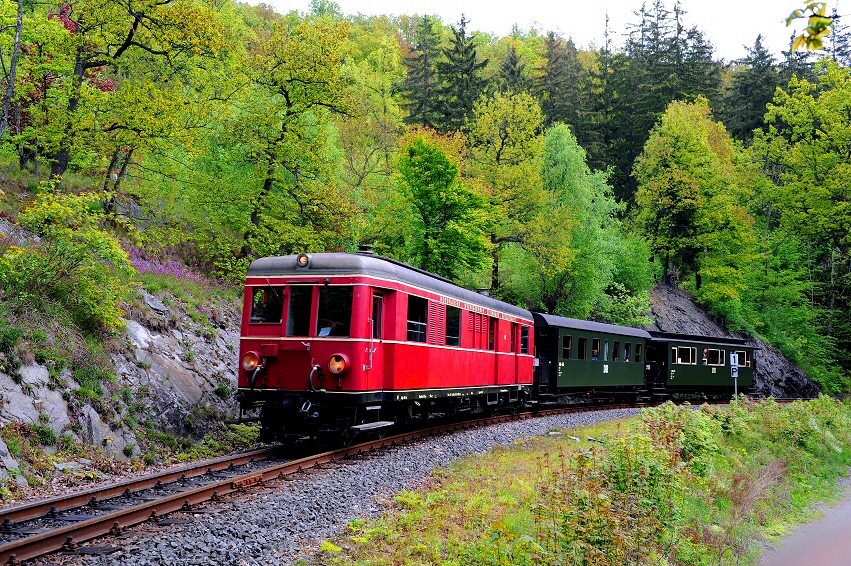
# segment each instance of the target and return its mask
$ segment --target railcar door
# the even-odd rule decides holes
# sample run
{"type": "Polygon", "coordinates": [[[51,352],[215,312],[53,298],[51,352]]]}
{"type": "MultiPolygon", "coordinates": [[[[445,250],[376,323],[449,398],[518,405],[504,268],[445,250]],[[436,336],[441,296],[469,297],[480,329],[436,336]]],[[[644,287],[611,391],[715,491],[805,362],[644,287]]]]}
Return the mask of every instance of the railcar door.
{"type": "Polygon", "coordinates": [[[384,295],[375,291],[372,297],[372,303],[370,319],[370,339],[366,346],[366,361],[364,368],[370,389],[379,388],[383,388],[384,378],[384,346],[383,342],[384,322],[384,295]]]}

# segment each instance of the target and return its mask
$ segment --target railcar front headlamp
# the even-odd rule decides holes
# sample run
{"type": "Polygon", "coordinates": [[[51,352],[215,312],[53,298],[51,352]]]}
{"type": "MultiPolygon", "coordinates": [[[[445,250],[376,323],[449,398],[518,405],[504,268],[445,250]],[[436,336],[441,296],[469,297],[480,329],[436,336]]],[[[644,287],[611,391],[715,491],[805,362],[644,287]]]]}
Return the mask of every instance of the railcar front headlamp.
{"type": "Polygon", "coordinates": [[[340,374],[347,370],[349,366],[349,361],[346,355],[337,353],[331,356],[329,361],[328,366],[330,373],[335,374],[340,374]]]}
{"type": "Polygon", "coordinates": [[[309,263],[309,256],[306,254],[299,254],[297,257],[297,265],[300,267],[307,267],[309,263]]]}
{"type": "Polygon", "coordinates": [[[243,355],[242,362],[242,367],[247,371],[252,371],[257,368],[260,363],[260,357],[258,353],[253,351],[250,351],[243,355]]]}

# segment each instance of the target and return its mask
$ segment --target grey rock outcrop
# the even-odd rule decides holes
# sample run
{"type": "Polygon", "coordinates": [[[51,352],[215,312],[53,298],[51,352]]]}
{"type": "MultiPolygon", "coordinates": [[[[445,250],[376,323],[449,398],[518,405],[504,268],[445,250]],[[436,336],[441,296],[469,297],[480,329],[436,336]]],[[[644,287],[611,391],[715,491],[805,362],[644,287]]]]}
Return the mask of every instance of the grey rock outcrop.
{"type": "MultiPolygon", "coordinates": [[[[49,426],[58,437],[71,434],[71,441],[88,444],[119,457],[134,456],[140,443],[138,423],[143,421],[159,430],[185,437],[198,438],[223,419],[235,416],[239,405],[234,401],[239,321],[239,304],[216,299],[201,309],[211,314],[206,320],[193,311],[194,319],[183,310],[188,307],[170,297],[168,306],[158,297],[140,290],[139,303],[145,310],[131,308],[125,331],[125,346],[111,355],[116,377],[115,383],[102,382],[105,391],[101,400],[95,400],[73,394],[80,387],[67,369],[52,378],[48,367],[32,363],[21,366],[14,376],[0,372],[0,426],[12,421],[49,426]]],[[[0,445],[0,481],[9,480],[9,469],[18,467],[4,443],[0,445]]]]}
{"type": "Polygon", "coordinates": [[[754,394],[759,396],[781,398],[816,397],[820,391],[817,385],[775,348],[761,340],[740,335],[729,332],[709,316],[704,309],[697,304],[694,297],[686,291],[667,286],[657,286],[651,293],[652,313],[655,323],[645,329],[666,332],[719,337],[744,338],[748,344],[755,347],[754,394]]]}

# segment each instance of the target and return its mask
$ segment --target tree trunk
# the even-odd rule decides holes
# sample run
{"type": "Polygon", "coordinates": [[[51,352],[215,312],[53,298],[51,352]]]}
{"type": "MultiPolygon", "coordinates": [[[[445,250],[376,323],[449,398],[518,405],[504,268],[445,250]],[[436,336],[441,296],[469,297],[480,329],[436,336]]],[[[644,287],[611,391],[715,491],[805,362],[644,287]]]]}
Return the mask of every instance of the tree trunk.
{"type": "Polygon", "coordinates": [[[3,97],[2,108],[0,108],[0,138],[4,135],[9,126],[9,113],[12,100],[15,94],[15,88],[17,64],[20,50],[20,42],[22,26],[22,18],[23,0],[17,0],[17,16],[14,41],[7,87],[3,97]]]}
{"type": "Polygon", "coordinates": [[[114,184],[113,189],[116,193],[118,191],[121,181],[126,175],[128,166],[132,159],[133,149],[127,151],[121,168],[118,174],[114,184]]]}
{"type": "Polygon", "coordinates": [[[258,196],[252,209],[250,221],[252,226],[245,232],[243,237],[244,243],[241,249],[241,253],[243,257],[248,257],[252,256],[254,252],[249,243],[251,236],[255,234],[259,224],[261,208],[264,200],[270,194],[274,181],[274,157],[269,158],[269,166],[262,190],[258,196]]]}
{"type": "Polygon", "coordinates": [[[103,191],[105,192],[108,190],[111,179],[111,174],[114,168],[117,163],[120,150],[117,146],[105,173],[105,177],[103,187],[103,191]]]}
{"type": "Polygon", "coordinates": [[[833,245],[831,245],[830,254],[830,293],[828,314],[829,312],[828,324],[826,333],[828,337],[832,336],[833,329],[835,302],[836,298],[836,284],[835,261],[835,251],[833,245]]]}
{"type": "Polygon", "coordinates": [[[499,260],[498,256],[499,250],[499,246],[497,243],[497,238],[495,234],[491,234],[491,242],[493,246],[492,255],[491,289],[492,292],[496,292],[499,287],[499,260]]]}
{"type": "Polygon", "coordinates": [[[61,178],[67,169],[70,162],[71,128],[70,121],[73,120],[80,100],[80,94],[85,70],[83,54],[83,47],[80,47],[77,54],[74,72],[74,81],[66,112],[66,118],[70,122],[66,125],[64,134],[60,142],[60,148],[54,156],[54,160],[51,166],[51,178],[61,178]]]}

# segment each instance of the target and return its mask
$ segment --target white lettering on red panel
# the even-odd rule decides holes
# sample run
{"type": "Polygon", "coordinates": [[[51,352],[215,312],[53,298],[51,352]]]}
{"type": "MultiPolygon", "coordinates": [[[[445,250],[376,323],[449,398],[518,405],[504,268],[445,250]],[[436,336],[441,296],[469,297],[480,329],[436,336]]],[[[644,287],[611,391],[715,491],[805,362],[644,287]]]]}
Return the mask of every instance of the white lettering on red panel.
{"type": "Polygon", "coordinates": [[[443,296],[441,296],[439,302],[447,305],[492,317],[507,320],[513,322],[525,322],[521,319],[502,312],[492,310],[482,306],[468,303],[455,299],[443,296]]]}

